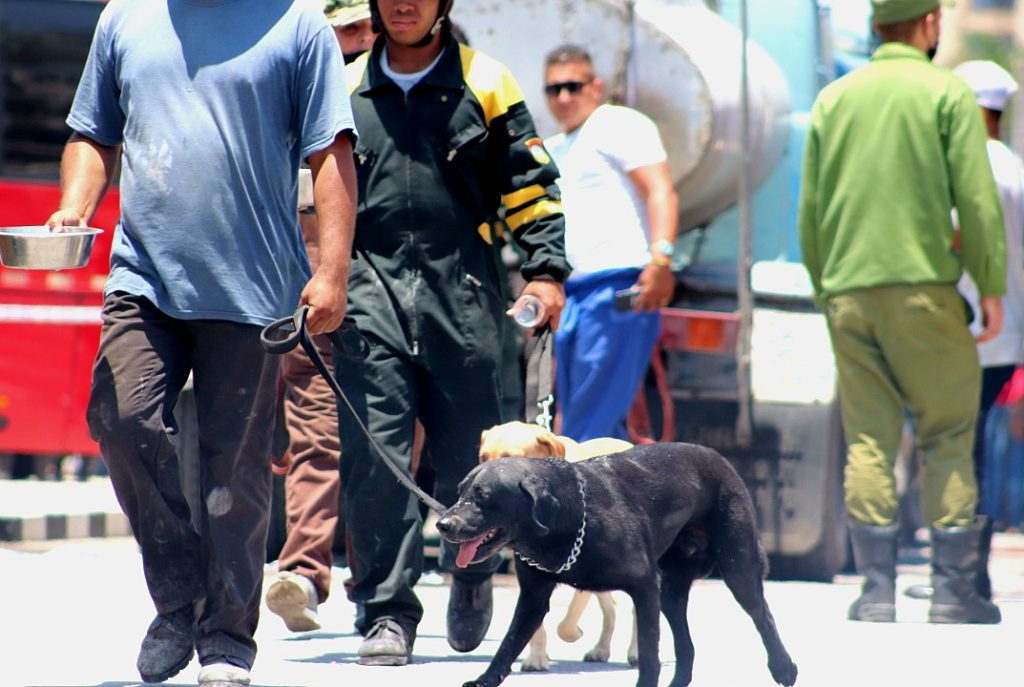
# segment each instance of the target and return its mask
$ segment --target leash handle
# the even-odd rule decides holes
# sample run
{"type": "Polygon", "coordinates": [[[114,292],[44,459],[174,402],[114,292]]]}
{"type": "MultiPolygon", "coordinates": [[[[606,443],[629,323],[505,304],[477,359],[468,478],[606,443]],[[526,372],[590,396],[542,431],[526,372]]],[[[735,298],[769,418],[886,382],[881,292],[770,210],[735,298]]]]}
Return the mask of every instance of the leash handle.
{"type": "MultiPolygon", "coordinates": [[[[302,305],[289,317],[281,318],[264,327],[260,335],[261,344],[267,353],[282,354],[289,352],[302,342],[303,338],[309,338],[306,329],[306,321],[310,306],[302,305]]],[[[346,316],[337,330],[325,334],[332,344],[343,356],[358,361],[365,360],[369,353],[369,343],[360,331],[354,318],[346,316]]]]}
{"type": "MultiPolygon", "coordinates": [[[[433,511],[440,515],[446,510],[445,506],[420,489],[407,473],[383,449],[373,437],[344,393],[335,377],[327,367],[319,352],[306,331],[306,317],[310,306],[304,305],[298,308],[292,316],[279,319],[264,327],[261,333],[261,344],[268,353],[277,354],[287,353],[300,344],[320,375],[325,379],[335,395],[347,409],[358,426],[367,438],[370,445],[401,484],[409,490],[433,511]]],[[[354,318],[345,317],[339,329],[327,335],[334,347],[347,357],[357,360],[364,360],[369,354],[369,343],[359,330],[354,318]]]]}

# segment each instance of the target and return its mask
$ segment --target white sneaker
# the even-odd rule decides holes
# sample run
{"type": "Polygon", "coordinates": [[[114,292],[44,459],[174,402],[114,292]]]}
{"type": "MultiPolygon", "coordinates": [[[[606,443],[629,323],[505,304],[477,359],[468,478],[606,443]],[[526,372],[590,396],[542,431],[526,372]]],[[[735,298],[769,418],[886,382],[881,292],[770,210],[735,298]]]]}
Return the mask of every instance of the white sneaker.
{"type": "Polygon", "coordinates": [[[270,610],[281,617],[290,631],[301,632],[321,629],[317,613],[318,601],[318,594],[313,582],[304,576],[284,571],[279,573],[268,589],[266,595],[266,604],[270,610]]]}
{"type": "Polygon", "coordinates": [[[198,682],[199,687],[250,687],[250,671],[226,662],[204,665],[199,672],[198,682]]]}

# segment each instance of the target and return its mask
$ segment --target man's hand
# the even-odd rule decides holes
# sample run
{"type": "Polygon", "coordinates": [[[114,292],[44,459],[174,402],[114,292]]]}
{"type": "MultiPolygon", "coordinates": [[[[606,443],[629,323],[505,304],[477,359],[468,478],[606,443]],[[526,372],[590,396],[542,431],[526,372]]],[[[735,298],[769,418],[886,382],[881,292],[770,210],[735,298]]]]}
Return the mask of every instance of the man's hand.
{"type": "Polygon", "coordinates": [[[87,226],[86,219],[77,212],[73,210],[62,209],[57,211],[51,215],[46,224],[53,233],[60,233],[69,231],[79,228],[83,228],[87,226]]]}
{"type": "Polygon", "coordinates": [[[982,332],[976,336],[976,342],[981,343],[990,340],[999,334],[1002,328],[1004,315],[1002,297],[1000,296],[985,296],[980,299],[980,304],[982,312],[982,323],[984,328],[982,332]]]}
{"type": "Polygon", "coordinates": [[[311,335],[329,333],[338,329],[341,325],[347,303],[347,280],[334,278],[331,273],[318,270],[302,291],[299,304],[311,306],[306,321],[307,332],[311,335]]]}
{"type": "Polygon", "coordinates": [[[675,278],[669,266],[657,265],[652,263],[645,267],[635,284],[642,290],[635,300],[634,310],[652,312],[668,305],[674,293],[675,285],[675,278]]]}
{"type": "Polygon", "coordinates": [[[549,325],[552,332],[558,329],[560,319],[560,315],[565,303],[564,285],[558,282],[547,280],[535,280],[527,283],[523,289],[521,295],[531,294],[537,297],[543,305],[545,317],[537,326],[543,326],[545,322],[549,325]]]}

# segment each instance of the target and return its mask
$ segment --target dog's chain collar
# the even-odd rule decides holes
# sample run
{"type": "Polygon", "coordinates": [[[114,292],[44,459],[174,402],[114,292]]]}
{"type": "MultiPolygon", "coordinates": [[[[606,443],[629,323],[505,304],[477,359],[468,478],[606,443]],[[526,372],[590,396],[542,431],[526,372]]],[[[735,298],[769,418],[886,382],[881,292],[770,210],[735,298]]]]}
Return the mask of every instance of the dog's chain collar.
{"type": "Polygon", "coordinates": [[[587,521],[586,502],[586,494],[583,480],[578,469],[573,468],[580,492],[582,511],[582,521],[577,536],[566,561],[555,571],[516,551],[516,555],[526,564],[543,572],[551,574],[561,574],[571,569],[576,562],[581,551],[585,535],[587,521]]]}

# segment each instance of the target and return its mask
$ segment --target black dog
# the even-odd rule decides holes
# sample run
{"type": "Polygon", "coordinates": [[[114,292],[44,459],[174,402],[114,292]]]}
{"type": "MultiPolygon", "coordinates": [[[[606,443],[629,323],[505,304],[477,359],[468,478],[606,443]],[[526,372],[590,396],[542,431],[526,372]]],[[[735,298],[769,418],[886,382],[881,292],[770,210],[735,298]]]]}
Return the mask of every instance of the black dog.
{"type": "Polygon", "coordinates": [[[550,459],[509,458],[480,464],[459,484],[459,501],[442,515],[437,528],[448,541],[461,544],[456,564],[463,567],[486,558],[507,544],[516,551],[516,570],[521,590],[512,623],[487,671],[466,687],[498,687],[549,610],[550,595],[558,582],[593,591],[624,590],[635,605],[638,629],[639,687],[657,687],[659,672],[659,611],[665,614],[673,633],[677,667],[671,687],[684,687],[691,682],[694,653],[687,618],[688,595],[693,581],[708,574],[715,563],[736,600],[751,617],[767,651],[769,669],[775,681],[788,687],[796,683],[797,669],[783,645],[762,591],[767,561],[757,533],[751,499],[739,475],[721,455],[705,447],[680,443],[645,445],[616,455],[575,463],[550,459]]]}

